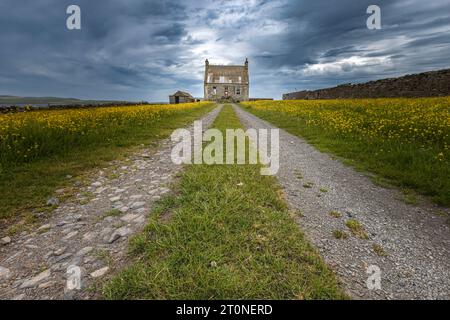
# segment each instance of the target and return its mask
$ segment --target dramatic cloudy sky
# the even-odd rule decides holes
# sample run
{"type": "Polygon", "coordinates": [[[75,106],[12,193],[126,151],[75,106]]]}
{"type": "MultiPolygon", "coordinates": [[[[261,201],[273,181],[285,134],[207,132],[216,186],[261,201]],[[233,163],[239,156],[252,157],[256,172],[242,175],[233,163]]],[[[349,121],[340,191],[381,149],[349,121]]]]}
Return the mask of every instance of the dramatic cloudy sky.
{"type": "Polygon", "coordinates": [[[189,91],[196,96],[202,96],[204,58],[209,58],[211,63],[230,64],[242,64],[247,56],[250,60],[251,96],[280,98],[282,93],[295,90],[320,88],[348,82],[358,82],[405,74],[450,67],[450,0],[333,0],[178,0],[0,0],[0,94],[31,96],[55,96],[97,99],[110,99],[166,101],[168,94],[178,89],[189,91]],[[80,5],[82,12],[82,31],[69,31],[66,27],[66,8],[71,4],[80,5]],[[366,8],[373,3],[382,8],[382,30],[368,30],[366,26],[366,8]]]}

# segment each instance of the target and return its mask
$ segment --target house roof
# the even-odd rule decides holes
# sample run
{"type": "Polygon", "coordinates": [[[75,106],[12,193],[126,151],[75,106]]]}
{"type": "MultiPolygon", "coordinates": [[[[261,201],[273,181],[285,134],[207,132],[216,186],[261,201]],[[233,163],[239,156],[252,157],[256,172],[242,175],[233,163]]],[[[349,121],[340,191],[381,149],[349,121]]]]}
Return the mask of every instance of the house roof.
{"type": "Polygon", "coordinates": [[[214,65],[210,65],[206,67],[205,78],[205,83],[217,83],[244,84],[248,84],[249,80],[248,73],[248,69],[244,66],[234,66],[214,65]]]}
{"type": "Polygon", "coordinates": [[[192,95],[186,92],[182,91],[178,91],[171,96],[181,96],[186,97],[193,98],[192,95]]]}

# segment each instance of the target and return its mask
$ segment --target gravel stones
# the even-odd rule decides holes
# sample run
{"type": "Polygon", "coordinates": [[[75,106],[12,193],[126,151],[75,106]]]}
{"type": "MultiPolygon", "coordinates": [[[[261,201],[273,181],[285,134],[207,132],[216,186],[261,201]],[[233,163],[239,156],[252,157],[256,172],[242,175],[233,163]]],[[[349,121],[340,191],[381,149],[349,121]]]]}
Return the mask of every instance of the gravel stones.
{"type": "Polygon", "coordinates": [[[95,278],[99,278],[103,276],[109,271],[109,267],[104,267],[100,269],[95,271],[90,274],[91,276],[91,277],[95,278]]]}
{"type": "Polygon", "coordinates": [[[11,238],[7,236],[8,237],[1,238],[0,241],[0,245],[6,245],[11,243],[11,238]]]}
{"type": "Polygon", "coordinates": [[[49,270],[45,270],[34,277],[30,279],[25,281],[20,287],[21,289],[30,288],[35,286],[39,283],[45,280],[50,277],[51,273],[51,271],[49,270]]]}
{"type": "Polygon", "coordinates": [[[46,203],[48,207],[49,206],[58,206],[59,204],[59,199],[54,197],[49,199],[48,199],[46,203]]]}

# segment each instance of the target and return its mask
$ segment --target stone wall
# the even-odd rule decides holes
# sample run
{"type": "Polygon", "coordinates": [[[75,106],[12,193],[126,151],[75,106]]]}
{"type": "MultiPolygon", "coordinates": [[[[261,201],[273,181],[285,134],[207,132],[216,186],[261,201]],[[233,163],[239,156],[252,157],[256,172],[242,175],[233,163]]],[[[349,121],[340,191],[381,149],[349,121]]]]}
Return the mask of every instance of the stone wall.
{"type": "Polygon", "coordinates": [[[271,98],[249,98],[248,102],[249,101],[272,101],[275,99],[271,98]]]}
{"type": "Polygon", "coordinates": [[[398,78],[391,78],[359,84],[344,84],[336,87],[311,91],[304,91],[289,93],[283,95],[283,100],[295,100],[304,99],[308,100],[317,99],[361,98],[383,98],[406,97],[425,97],[450,96],[450,69],[435,71],[418,74],[410,75],[398,78]]]}

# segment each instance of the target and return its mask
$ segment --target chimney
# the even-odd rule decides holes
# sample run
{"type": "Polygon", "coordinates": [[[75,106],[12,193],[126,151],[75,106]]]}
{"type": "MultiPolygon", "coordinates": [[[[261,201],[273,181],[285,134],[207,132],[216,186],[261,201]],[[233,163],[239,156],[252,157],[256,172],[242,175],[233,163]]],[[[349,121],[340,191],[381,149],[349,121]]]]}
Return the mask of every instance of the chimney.
{"type": "Polygon", "coordinates": [[[246,68],[248,68],[248,63],[249,65],[248,58],[246,58],[245,65],[246,68]]]}
{"type": "Polygon", "coordinates": [[[208,66],[209,66],[209,62],[207,58],[205,61],[205,65],[208,66]]]}

